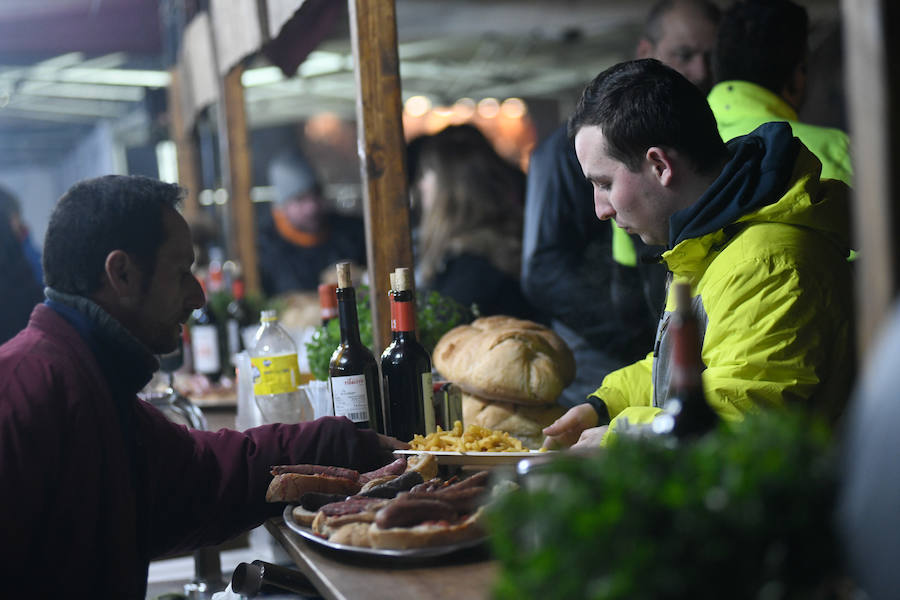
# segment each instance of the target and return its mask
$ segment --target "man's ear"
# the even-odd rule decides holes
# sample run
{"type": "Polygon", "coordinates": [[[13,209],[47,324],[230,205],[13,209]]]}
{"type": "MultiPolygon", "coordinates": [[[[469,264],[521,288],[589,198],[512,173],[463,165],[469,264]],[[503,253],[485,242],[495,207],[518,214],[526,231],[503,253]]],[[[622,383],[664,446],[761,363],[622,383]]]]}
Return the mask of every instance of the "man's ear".
{"type": "Polygon", "coordinates": [[[645,155],[646,165],[650,170],[653,175],[662,187],[667,187],[671,185],[673,180],[673,165],[674,167],[673,157],[665,149],[654,146],[647,150],[645,155]]]}
{"type": "Polygon", "coordinates": [[[121,301],[127,302],[141,296],[142,276],[141,271],[130,255],[121,250],[113,250],[107,255],[104,268],[108,286],[121,301]]]}
{"type": "Polygon", "coordinates": [[[783,88],[781,94],[782,98],[790,104],[795,110],[799,110],[803,104],[805,97],[808,77],[806,60],[802,60],[793,70],[790,77],[783,88]]]}
{"type": "Polygon", "coordinates": [[[635,58],[639,59],[650,58],[654,57],[655,44],[645,37],[641,37],[637,45],[635,53],[635,58]]]}

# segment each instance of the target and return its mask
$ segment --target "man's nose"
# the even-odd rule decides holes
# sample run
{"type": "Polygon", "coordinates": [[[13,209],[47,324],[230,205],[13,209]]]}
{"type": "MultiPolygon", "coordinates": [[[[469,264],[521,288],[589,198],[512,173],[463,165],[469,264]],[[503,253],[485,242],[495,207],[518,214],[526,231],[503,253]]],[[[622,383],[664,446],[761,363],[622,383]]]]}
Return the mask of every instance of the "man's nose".
{"type": "Polygon", "coordinates": [[[599,220],[604,221],[615,217],[616,212],[608,202],[597,197],[596,196],[594,201],[595,207],[595,214],[599,220]]]}
{"type": "Polygon", "coordinates": [[[687,78],[696,85],[701,88],[705,86],[711,76],[711,71],[708,59],[705,54],[699,53],[693,56],[685,69],[687,78]]]}
{"type": "Polygon", "coordinates": [[[191,288],[187,296],[189,307],[193,310],[201,307],[207,302],[203,288],[198,280],[192,276],[191,288]]]}

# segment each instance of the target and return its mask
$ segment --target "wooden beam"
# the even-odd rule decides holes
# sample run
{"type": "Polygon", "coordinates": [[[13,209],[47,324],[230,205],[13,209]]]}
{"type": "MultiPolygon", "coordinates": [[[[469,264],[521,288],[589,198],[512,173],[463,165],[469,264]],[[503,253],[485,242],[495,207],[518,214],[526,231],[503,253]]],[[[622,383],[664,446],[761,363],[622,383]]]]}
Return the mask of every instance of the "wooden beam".
{"type": "Polygon", "coordinates": [[[900,237],[900,212],[896,209],[900,196],[895,174],[900,171],[900,153],[895,144],[900,132],[900,66],[895,58],[900,50],[898,36],[888,36],[888,26],[900,22],[900,4],[893,0],[842,0],[841,6],[844,29],[846,87],[848,98],[850,131],[854,156],[854,213],[855,241],[860,253],[856,282],[857,322],[857,342],[861,361],[865,360],[897,296],[900,283],[900,237]]]}
{"type": "Polygon", "coordinates": [[[223,96],[225,133],[220,130],[220,135],[227,135],[228,167],[227,187],[229,194],[229,204],[228,217],[230,221],[229,231],[231,236],[228,244],[240,262],[246,289],[255,293],[260,290],[257,252],[255,242],[256,231],[254,211],[251,198],[252,174],[251,158],[248,135],[244,90],[240,80],[244,70],[241,64],[228,71],[223,80],[223,96]]]}
{"type": "Polygon", "coordinates": [[[193,222],[199,212],[198,195],[201,186],[200,179],[199,159],[194,129],[186,127],[184,109],[185,103],[181,100],[185,84],[181,79],[177,67],[170,68],[171,78],[167,93],[169,124],[169,134],[176,146],[178,177],[179,184],[187,190],[183,205],[183,214],[189,223],[193,222]]]}
{"type": "Polygon", "coordinates": [[[373,321],[374,350],[377,357],[390,341],[388,288],[390,272],[397,267],[413,267],[402,114],[395,4],[394,0],[348,0],[351,35],[357,86],[357,115],[361,176],[363,184],[365,226],[373,321]]]}

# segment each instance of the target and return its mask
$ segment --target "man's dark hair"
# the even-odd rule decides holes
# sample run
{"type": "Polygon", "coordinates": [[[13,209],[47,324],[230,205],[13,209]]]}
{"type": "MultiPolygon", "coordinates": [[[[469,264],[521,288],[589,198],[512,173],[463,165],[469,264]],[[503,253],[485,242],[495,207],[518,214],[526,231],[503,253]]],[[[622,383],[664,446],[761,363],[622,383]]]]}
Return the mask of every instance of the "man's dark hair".
{"type": "Polygon", "coordinates": [[[157,250],[165,241],[166,234],[163,222],[163,212],[166,208],[175,210],[184,192],[179,186],[140,176],[109,175],[80,182],[72,186],[59,200],[51,215],[44,242],[43,265],[46,284],[58,291],[85,296],[97,290],[101,284],[107,255],[116,248],[131,255],[146,276],[154,273],[157,250]]]}
{"type": "Polygon", "coordinates": [[[713,60],[713,68],[716,81],[742,80],[754,83],[780,95],[795,69],[805,59],[807,50],[808,16],[805,8],[787,0],[740,0],[731,5],[725,12],[720,23],[713,60]]]}
{"type": "Polygon", "coordinates": [[[673,149],[684,155],[700,173],[709,173],[720,165],[727,151],[718,131],[714,116],[702,92],[681,74],[655,59],[639,59],[618,64],[600,73],[586,88],[568,124],[569,137],[574,137],[583,126],[600,126],[606,141],[608,155],[623,163],[632,171],[639,170],[647,149],[653,146],[673,149]]]}
{"type": "Polygon", "coordinates": [[[643,33],[643,37],[655,44],[663,37],[663,18],[673,9],[680,5],[692,5],[696,7],[713,23],[718,23],[721,16],[721,12],[718,6],[708,0],[660,0],[652,6],[645,19],[643,33]]]}

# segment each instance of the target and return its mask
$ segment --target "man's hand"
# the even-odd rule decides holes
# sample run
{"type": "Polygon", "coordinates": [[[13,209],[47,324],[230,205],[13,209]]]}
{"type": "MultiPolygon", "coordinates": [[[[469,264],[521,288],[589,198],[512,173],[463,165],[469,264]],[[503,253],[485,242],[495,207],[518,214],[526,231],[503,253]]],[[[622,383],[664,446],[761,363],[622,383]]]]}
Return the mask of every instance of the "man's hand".
{"type": "Polygon", "coordinates": [[[572,408],[548,427],[544,428],[542,432],[546,437],[542,447],[550,449],[557,449],[571,446],[579,441],[583,431],[598,426],[599,418],[593,407],[589,404],[581,404],[572,408]]]}
{"type": "Polygon", "coordinates": [[[387,436],[382,434],[378,434],[379,440],[381,447],[390,450],[405,450],[410,448],[409,444],[392,437],[387,436]]]}
{"type": "Polygon", "coordinates": [[[581,434],[578,441],[570,448],[573,450],[581,450],[594,449],[599,447],[602,440],[609,428],[608,424],[603,426],[595,427],[584,430],[581,434]]]}

